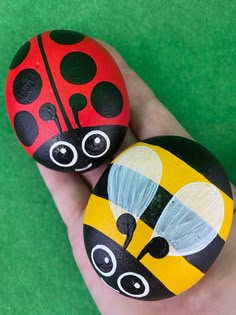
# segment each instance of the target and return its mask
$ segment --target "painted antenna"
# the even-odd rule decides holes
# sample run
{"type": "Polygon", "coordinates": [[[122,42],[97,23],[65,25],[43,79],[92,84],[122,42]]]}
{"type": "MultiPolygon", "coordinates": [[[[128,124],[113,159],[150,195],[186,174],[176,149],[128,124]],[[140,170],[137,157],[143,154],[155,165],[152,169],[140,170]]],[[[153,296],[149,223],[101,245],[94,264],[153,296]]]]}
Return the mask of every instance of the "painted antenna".
{"type": "Polygon", "coordinates": [[[62,131],[56,111],[56,109],[54,105],[50,103],[45,103],[40,107],[39,114],[41,119],[45,121],[54,121],[58,129],[60,134],[62,134],[62,131]]]}

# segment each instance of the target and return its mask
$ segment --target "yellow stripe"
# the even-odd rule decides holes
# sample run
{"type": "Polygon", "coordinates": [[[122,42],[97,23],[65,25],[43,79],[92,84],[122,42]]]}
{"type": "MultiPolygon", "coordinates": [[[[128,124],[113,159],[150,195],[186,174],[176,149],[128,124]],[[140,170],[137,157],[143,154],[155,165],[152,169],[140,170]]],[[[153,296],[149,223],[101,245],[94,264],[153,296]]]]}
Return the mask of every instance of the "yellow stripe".
{"type": "Polygon", "coordinates": [[[84,223],[88,225],[93,227],[107,236],[116,242],[120,245],[123,246],[125,240],[125,236],[118,231],[116,227],[116,221],[110,208],[109,202],[105,199],[99,197],[92,194],[90,198],[85,212],[84,223]]]}
{"type": "Polygon", "coordinates": [[[156,259],[151,256],[147,253],[141,261],[144,266],[149,269],[151,273],[155,275],[166,287],[176,295],[177,295],[192,287],[196,283],[205,275],[203,273],[195,267],[187,262],[182,256],[168,256],[164,258],[160,259],[156,259]]]}
{"type": "Polygon", "coordinates": [[[230,198],[224,193],[220,191],[224,200],[224,204],[225,208],[224,209],[224,220],[222,225],[218,233],[221,238],[225,241],[227,240],[230,230],[232,224],[233,216],[233,200],[230,198]]]}
{"type": "MultiPolygon", "coordinates": [[[[148,253],[141,261],[144,266],[151,272],[171,291],[175,294],[178,294],[184,291],[196,283],[204,274],[195,267],[187,262],[182,256],[176,256],[166,257],[162,259],[154,259],[148,253]]],[[[123,246],[126,237],[117,230],[115,220],[107,200],[94,195],[92,195],[87,206],[85,214],[84,223],[94,228],[103,233],[121,246],[123,246]]],[[[136,257],[150,240],[153,230],[143,222],[139,220],[131,242],[127,249],[129,253],[136,257]]]]}
{"type": "MultiPolygon", "coordinates": [[[[141,142],[134,145],[141,146],[146,146],[154,150],[159,156],[162,162],[163,168],[162,179],[161,177],[160,185],[173,195],[180,189],[185,185],[194,182],[202,182],[211,183],[210,181],[197,171],[189,165],[168,151],[160,147],[141,142]]],[[[232,222],[233,216],[233,200],[227,195],[219,189],[224,201],[224,205],[225,217],[221,227],[218,233],[221,238],[226,241],[229,233],[232,222]]]]}

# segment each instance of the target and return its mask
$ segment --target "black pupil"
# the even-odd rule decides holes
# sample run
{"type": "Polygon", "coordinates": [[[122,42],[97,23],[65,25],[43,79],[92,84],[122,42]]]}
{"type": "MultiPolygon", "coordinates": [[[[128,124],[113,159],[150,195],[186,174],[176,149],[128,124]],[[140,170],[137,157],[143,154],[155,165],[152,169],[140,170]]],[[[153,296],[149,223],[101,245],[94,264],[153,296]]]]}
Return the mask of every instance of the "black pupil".
{"type": "Polygon", "coordinates": [[[74,156],[72,149],[65,145],[58,145],[58,146],[54,148],[52,154],[55,160],[60,163],[65,165],[69,164],[73,160],[74,156]]]}
{"type": "Polygon", "coordinates": [[[144,293],[145,289],[145,287],[141,279],[137,277],[134,275],[128,275],[124,277],[123,277],[121,281],[121,285],[124,290],[129,293],[133,295],[140,295],[144,293]]]}
{"type": "Polygon", "coordinates": [[[107,146],[107,142],[105,138],[101,135],[99,134],[96,134],[89,136],[85,143],[85,149],[87,153],[93,156],[96,156],[101,154],[106,150],[107,146]]]}
{"type": "Polygon", "coordinates": [[[111,258],[108,252],[102,249],[96,249],[93,254],[93,258],[96,265],[101,272],[107,273],[111,271],[113,267],[113,263],[111,258]]]}

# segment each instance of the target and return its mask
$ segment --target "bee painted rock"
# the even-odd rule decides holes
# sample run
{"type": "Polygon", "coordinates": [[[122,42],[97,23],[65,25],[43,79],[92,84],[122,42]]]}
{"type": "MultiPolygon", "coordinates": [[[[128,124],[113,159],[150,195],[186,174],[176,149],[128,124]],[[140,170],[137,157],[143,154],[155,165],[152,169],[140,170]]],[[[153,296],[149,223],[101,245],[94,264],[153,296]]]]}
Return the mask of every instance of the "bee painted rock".
{"type": "Polygon", "coordinates": [[[130,147],[116,157],[104,173],[95,188],[88,203],[85,213],[84,224],[84,242],[89,259],[95,270],[105,283],[119,293],[132,298],[147,300],[159,300],[178,295],[190,288],[202,278],[218,256],[228,236],[232,222],[233,210],[232,194],[229,182],[221,166],[214,156],[201,145],[191,140],[174,136],[163,136],[142,141],[130,147]]]}
{"type": "Polygon", "coordinates": [[[62,171],[73,171],[84,172],[92,169],[111,158],[119,147],[126,133],[129,120],[129,109],[128,98],[125,84],[119,68],[107,50],[96,41],[77,32],[71,31],[55,30],[49,32],[45,32],[31,39],[22,46],[13,59],[8,73],[6,87],[6,103],[11,124],[17,136],[23,147],[35,160],[51,169],[62,171]]]}

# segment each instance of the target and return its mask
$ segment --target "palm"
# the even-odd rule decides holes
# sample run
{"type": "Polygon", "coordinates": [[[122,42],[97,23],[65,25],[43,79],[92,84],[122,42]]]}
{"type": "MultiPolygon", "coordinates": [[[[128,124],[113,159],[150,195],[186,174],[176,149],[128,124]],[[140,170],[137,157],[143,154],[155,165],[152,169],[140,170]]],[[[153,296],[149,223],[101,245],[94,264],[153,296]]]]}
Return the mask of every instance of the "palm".
{"type": "MultiPolygon", "coordinates": [[[[96,183],[106,166],[106,164],[93,171],[86,173],[81,176],[77,174],[65,174],[52,171],[40,166],[39,169],[52,195],[60,213],[68,229],[68,233],[75,259],[89,289],[102,314],[110,314],[114,315],[119,314],[161,314],[226,314],[228,315],[233,314],[236,304],[234,301],[234,290],[236,279],[236,245],[234,241],[236,237],[236,224],[235,219],[230,237],[217,261],[203,279],[198,284],[188,291],[179,296],[166,300],[154,302],[146,302],[128,299],[114,292],[101,281],[91,266],[84,248],[83,235],[83,213],[90,195],[91,189],[96,183]]],[[[129,68],[121,57],[107,44],[103,43],[116,60],[125,78],[129,94],[131,106],[131,129],[128,133],[121,149],[135,142],[139,139],[143,139],[159,135],[166,135],[171,134],[189,137],[187,133],[174,118],[155,97],[151,91],[133,71],[129,68]],[[146,104],[145,109],[143,104],[146,104]]]]}

